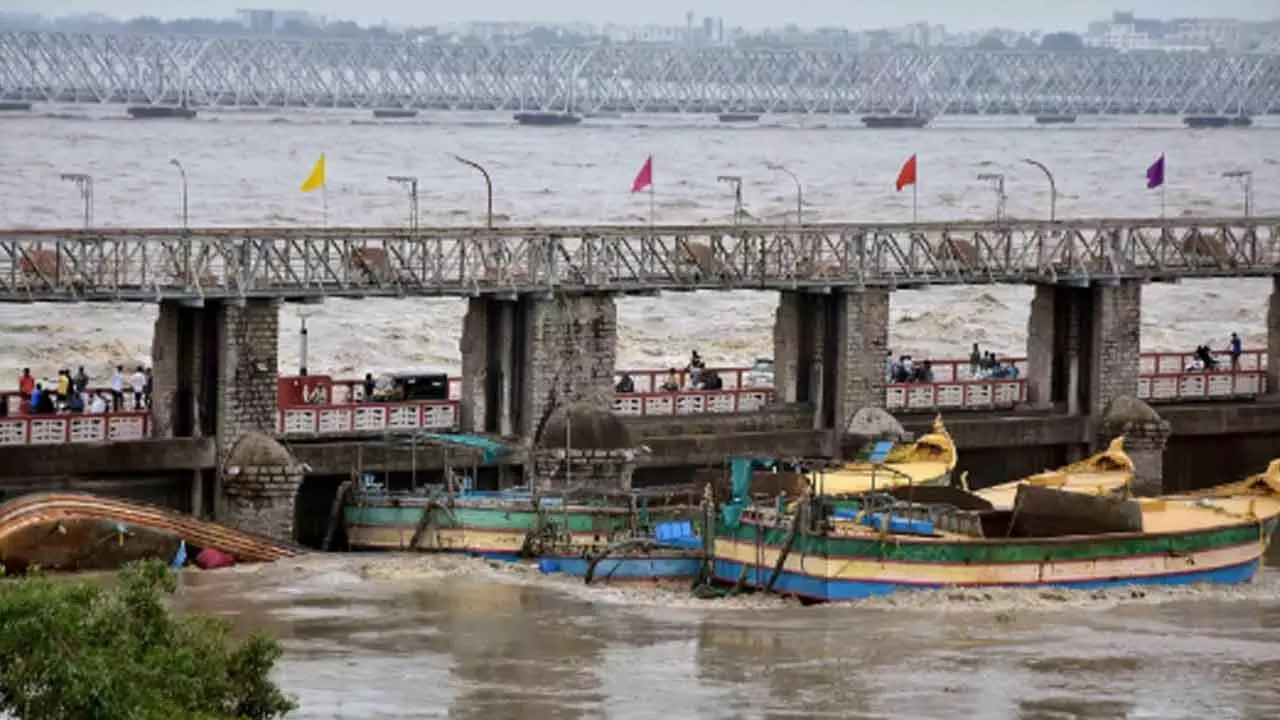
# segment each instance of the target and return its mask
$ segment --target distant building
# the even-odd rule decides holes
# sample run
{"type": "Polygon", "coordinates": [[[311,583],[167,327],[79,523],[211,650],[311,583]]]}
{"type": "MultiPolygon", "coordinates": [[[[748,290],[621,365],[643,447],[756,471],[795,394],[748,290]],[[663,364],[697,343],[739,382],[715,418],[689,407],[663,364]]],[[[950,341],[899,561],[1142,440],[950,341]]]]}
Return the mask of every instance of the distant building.
{"type": "Polygon", "coordinates": [[[272,33],[287,25],[296,24],[308,27],[320,27],[324,25],[324,17],[300,10],[280,9],[242,9],[236,11],[236,17],[253,33],[272,33]]]}

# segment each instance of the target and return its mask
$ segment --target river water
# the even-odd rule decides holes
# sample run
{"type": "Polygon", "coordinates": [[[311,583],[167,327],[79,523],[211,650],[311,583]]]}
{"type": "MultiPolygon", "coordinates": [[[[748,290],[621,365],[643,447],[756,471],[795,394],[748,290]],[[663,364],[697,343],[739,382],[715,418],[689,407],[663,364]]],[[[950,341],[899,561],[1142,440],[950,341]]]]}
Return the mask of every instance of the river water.
{"type": "MultiPolygon", "coordinates": [[[[279,633],[288,649],[278,677],[303,703],[298,718],[659,718],[1271,718],[1280,711],[1280,567],[1243,588],[1101,593],[1008,591],[922,593],[852,606],[807,608],[763,596],[702,601],[674,591],[600,590],[476,560],[417,556],[332,555],[184,577],[183,607],[231,616],[242,631],[261,627],[279,633]]],[[[1241,195],[1219,176],[1241,166],[1254,170],[1258,213],[1280,211],[1280,128],[1192,133],[1164,120],[1097,122],[1092,127],[1037,128],[1007,121],[945,120],[923,131],[871,132],[832,120],[786,120],[742,129],[691,120],[650,118],[559,129],[516,128],[499,116],[427,116],[418,122],[377,125],[358,115],[206,113],[193,122],[135,124],[108,112],[73,109],[0,120],[0,226],[77,226],[79,199],[59,172],[88,172],[96,178],[96,224],[107,226],[178,225],[178,157],[190,176],[192,225],[320,224],[322,199],[296,189],[321,151],[329,153],[328,221],[346,226],[405,223],[407,200],[384,176],[414,173],[422,178],[422,224],[479,224],[484,200],[480,178],[448,156],[455,151],[486,164],[494,175],[499,223],[645,222],[649,201],[627,191],[646,154],[655,154],[659,222],[724,222],[733,205],[717,174],[744,175],[747,210],[778,223],[795,207],[791,181],[764,164],[783,162],[804,181],[806,220],[908,220],[911,195],[891,189],[900,163],[919,152],[922,219],[986,217],[994,211],[994,193],[975,179],[977,172],[1006,172],[1011,216],[1043,216],[1049,203],[1044,179],[1018,159],[1031,156],[1054,168],[1060,186],[1059,217],[1157,215],[1160,196],[1144,188],[1144,168],[1167,152],[1170,214],[1238,214],[1241,195]]],[[[338,375],[422,365],[458,369],[461,301],[334,301],[309,311],[311,369],[338,375]]],[[[761,292],[620,300],[620,362],[630,367],[670,365],[696,346],[711,363],[740,363],[769,352],[775,297],[761,292]]],[[[0,307],[0,373],[84,363],[100,377],[115,362],[148,362],[154,307],[105,305],[0,307]]],[[[1019,355],[1025,342],[1028,288],[976,287],[897,292],[893,298],[893,348],[922,357],[958,356],[971,340],[1019,355]]],[[[1234,279],[1148,287],[1143,310],[1145,349],[1183,349],[1241,332],[1250,346],[1263,346],[1267,282],[1234,279]]],[[[281,369],[297,365],[296,309],[286,309],[281,338],[281,369]]]]}
{"type": "Polygon", "coordinates": [[[1258,720],[1280,714],[1280,567],[1268,567],[1254,584],[1239,587],[1097,592],[1007,590],[920,592],[843,606],[804,607],[764,595],[700,601],[675,590],[591,588],[531,570],[463,558],[395,555],[330,555],[208,573],[188,572],[180,598],[185,609],[228,615],[240,630],[265,629],[280,635],[286,650],[277,678],[301,703],[296,718],[478,718],[601,718],[632,720],[683,718],[775,718],[1101,720],[1202,718],[1258,720]]]}
{"type": "MultiPolygon", "coordinates": [[[[180,159],[190,178],[190,222],[196,226],[320,225],[326,217],[320,193],[303,194],[297,189],[322,150],[328,157],[327,220],[334,225],[392,225],[408,223],[407,193],[385,179],[393,173],[420,176],[422,225],[476,225],[483,222],[484,190],[480,175],[449,157],[456,152],[485,164],[494,177],[496,221],[508,224],[647,222],[648,197],[628,190],[646,155],[654,154],[658,223],[728,222],[733,199],[717,174],[742,175],[746,210],[769,222],[794,220],[795,190],[789,177],[765,166],[782,162],[803,181],[807,221],[909,220],[912,194],[892,189],[900,165],[912,152],[920,155],[920,219],[985,218],[994,214],[995,192],[975,178],[979,172],[1005,172],[1010,216],[1040,217],[1048,211],[1045,177],[1019,159],[1032,156],[1055,170],[1060,192],[1058,217],[1159,215],[1161,195],[1145,188],[1145,169],[1160,153],[1166,153],[1169,214],[1239,215],[1242,193],[1221,174],[1240,167],[1253,170],[1257,213],[1280,213],[1280,126],[1272,123],[1241,131],[1188,131],[1173,119],[1099,120],[1076,127],[1036,127],[1028,120],[945,118],[923,131],[866,131],[849,119],[781,119],[753,127],[724,127],[712,121],[663,117],[591,121],[574,128],[521,128],[504,115],[426,115],[413,122],[376,123],[366,113],[286,114],[205,111],[196,121],[139,123],[112,109],[65,108],[32,116],[0,116],[0,226],[79,226],[82,208],[75,187],[58,179],[62,172],[87,172],[95,178],[95,223],[102,226],[175,226],[180,224],[179,176],[169,159],[180,159]]],[[[465,303],[457,300],[334,300],[308,309],[310,370],[346,377],[372,370],[461,367],[458,340],[465,303]]],[[[620,299],[620,363],[626,367],[662,367],[684,360],[694,347],[712,364],[742,364],[770,352],[775,294],[744,292],[620,299]]],[[[117,362],[149,364],[154,306],[100,305],[74,307],[37,305],[0,307],[0,377],[26,367],[50,373],[59,365],[86,364],[99,379],[117,362]]],[[[1030,289],[992,286],[895,292],[891,347],[919,358],[963,357],[974,340],[1001,354],[1023,354],[1030,289]]],[[[1224,348],[1230,331],[1240,332],[1250,347],[1264,347],[1267,281],[1234,279],[1147,287],[1143,318],[1144,350],[1183,350],[1205,343],[1224,348]]],[[[282,318],[280,361],[284,371],[298,367],[298,308],[289,307],[282,318]]]]}

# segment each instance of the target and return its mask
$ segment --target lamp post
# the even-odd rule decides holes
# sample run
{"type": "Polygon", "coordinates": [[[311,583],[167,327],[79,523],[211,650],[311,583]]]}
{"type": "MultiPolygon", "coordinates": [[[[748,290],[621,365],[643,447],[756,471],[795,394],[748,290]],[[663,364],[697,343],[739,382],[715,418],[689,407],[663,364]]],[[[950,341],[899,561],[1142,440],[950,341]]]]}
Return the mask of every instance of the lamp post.
{"type": "Polygon", "coordinates": [[[471,167],[481,173],[484,179],[486,187],[487,199],[486,227],[493,228],[493,189],[490,175],[486,169],[478,163],[455,154],[451,156],[459,162],[463,164],[471,167]]]}
{"type": "Polygon", "coordinates": [[[171,158],[168,163],[177,168],[180,174],[181,182],[180,190],[182,226],[185,232],[189,227],[188,200],[188,181],[187,174],[183,165],[177,158],[171,158]]]}
{"type": "Polygon", "coordinates": [[[797,225],[803,225],[803,189],[802,184],[797,175],[783,165],[777,163],[767,162],[766,167],[773,170],[784,173],[792,179],[796,187],[796,203],[797,225]]]}
{"type": "Polygon", "coordinates": [[[419,224],[419,179],[415,176],[392,175],[387,177],[388,181],[407,186],[409,194],[410,210],[410,219],[409,224],[410,232],[416,234],[419,224]]]}
{"type": "Polygon", "coordinates": [[[1050,190],[1050,201],[1049,220],[1052,222],[1056,221],[1056,205],[1057,195],[1056,184],[1054,176],[1047,166],[1040,162],[1030,158],[1024,158],[1023,162],[1039,169],[1044,173],[1048,181],[1050,190]]]}
{"type": "Polygon", "coordinates": [[[1004,214],[1004,209],[1006,197],[1005,192],[1005,176],[1001,173],[982,173],[977,176],[979,180],[989,182],[994,188],[997,195],[996,218],[996,222],[1002,221],[1004,214]]]}
{"type": "Polygon", "coordinates": [[[1233,170],[1224,173],[1223,177],[1237,180],[1241,183],[1243,190],[1244,216],[1247,218],[1251,216],[1252,206],[1252,171],[1248,170],[1233,170]]]}
{"type": "Polygon", "coordinates": [[[61,180],[75,183],[81,195],[83,202],[83,218],[84,228],[88,230],[92,225],[93,197],[93,179],[90,175],[81,173],[64,173],[60,175],[61,180]]]}
{"type": "Polygon", "coordinates": [[[727,183],[733,188],[735,201],[734,205],[733,224],[737,225],[742,215],[743,210],[742,191],[742,179],[740,176],[728,175],[717,176],[717,181],[727,183]]]}

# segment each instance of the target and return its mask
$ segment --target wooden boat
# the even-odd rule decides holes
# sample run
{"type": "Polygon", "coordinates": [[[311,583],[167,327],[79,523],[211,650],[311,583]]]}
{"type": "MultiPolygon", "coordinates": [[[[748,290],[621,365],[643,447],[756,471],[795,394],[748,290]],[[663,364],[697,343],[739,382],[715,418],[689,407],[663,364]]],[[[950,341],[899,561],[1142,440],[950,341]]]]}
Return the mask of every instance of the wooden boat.
{"type": "Polygon", "coordinates": [[[586,583],[678,583],[691,584],[701,577],[705,562],[703,542],[690,520],[664,522],[655,526],[653,535],[624,540],[601,549],[584,552],[576,555],[562,554],[545,555],[540,559],[539,567],[542,572],[550,574],[559,573],[583,578],[586,583]]]}
{"type": "Polygon", "coordinates": [[[956,447],[940,416],[934,422],[930,432],[913,441],[898,443],[883,441],[873,444],[867,456],[838,468],[811,474],[814,492],[819,495],[843,495],[888,490],[896,487],[913,486],[940,486],[950,484],[958,459],[956,447]]]}
{"type": "Polygon", "coordinates": [[[791,510],[764,506],[722,507],[712,543],[712,576],[716,582],[783,593],[818,602],[852,600],[907,590],[989,586],[1088,588],[1135,585],[1232,584],[1252,580],[1280,517],[1280,460],[1259,477],[1205,495],[1142,499],[1092,494],[1026,483],[1018,485],[1011,509],[995,508],[973,494],[971,508],[907,502],[884,494],[867,494],[856,509],[821,496],[806,497],[791,510]]]}
{"type": "Polygon", "coordinates": [[[1026,485],[1052,488],[1070,492],[1093,495],[1117,494],[1125,497],[1129,494],[1135,472],[1133,463],[1125,451],[1123,438],[1114,438],[1104,451],[1056,470],[1047,471],[1019,480],[974,491],[975,495],[989,502],[997,508],[1012,508],[1019,487],[1026,485]]]}
{"type": "Polygon", "coordinates": [[[239,562],[266,562],[294,556],[303,551],[290,545],[207,522],[170,510],[134,502],[80,493],[41,493],[22,496],[0,504],[0,565],[8,572],[22,572],[31,567],[63,571],[114,569],[128,562],[143,559],[171,560],[185,541],[190,556],[194,557],[199,549],[210,548],[226,553],[239,562]]]}
{"type": "MultiPolygon", "coordinates": [[[[705,555],[693,525],[703,524],[705,488],[690,485],[639,490],[623,490],[583,487],[552,490],[526,487],[495,491],[474,491],[467,480],[392,492],[372,481],[347,491],[341,510],[349,546],[356,549],[459,553],[499,560],[539,559],[545,572],[561,572],[606,580],[691,580],[699,574],[705,555]]],[[[461,434],[421,433],[415,442],[483,450],[485,464],[496,460],[506,447],[491,438],[461,434]]],[[[445,475],[457,478],[451,466],[445,475]]]]}

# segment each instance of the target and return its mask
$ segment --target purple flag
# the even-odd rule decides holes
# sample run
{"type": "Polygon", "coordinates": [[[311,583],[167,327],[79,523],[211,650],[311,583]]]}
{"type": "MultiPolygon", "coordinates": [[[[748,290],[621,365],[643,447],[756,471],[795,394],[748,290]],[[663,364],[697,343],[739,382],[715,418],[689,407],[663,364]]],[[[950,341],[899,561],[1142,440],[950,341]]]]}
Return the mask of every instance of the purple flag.
{"type": "Polygon", "coordinates": [[[1148,190],[1163,186],[1165,178],[1165,156],[1163,154],[1146,170],[1147,186],[1148,190]]]}

